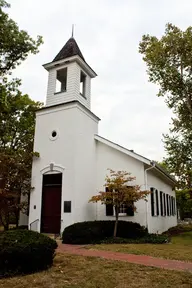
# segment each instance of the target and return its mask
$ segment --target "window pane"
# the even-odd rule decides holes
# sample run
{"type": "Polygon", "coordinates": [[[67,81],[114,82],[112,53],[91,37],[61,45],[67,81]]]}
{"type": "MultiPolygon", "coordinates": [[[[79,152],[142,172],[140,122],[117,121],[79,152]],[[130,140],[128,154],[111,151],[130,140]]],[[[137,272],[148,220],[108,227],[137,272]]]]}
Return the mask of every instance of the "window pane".
{"type": "Polygon", "coordinates": [[[127,205],[126,204],[122,204],[120,207],[119,213],[121,213],[126,214],[127,212],[127,205]]]}
{"type": "Polygon", "coordinates": [[[61,185],[62,183],[62,173],[59,173],[55,174],[47,174],[43,175],[43,186],[48,186],[61,185]]]}
{"type": "Polygon", "coordinates": [[[132,205],[127,207],[127,213],[126,211],[127,215],[128,216],[134,216],[134,202],[132,202],[132,205]]]}

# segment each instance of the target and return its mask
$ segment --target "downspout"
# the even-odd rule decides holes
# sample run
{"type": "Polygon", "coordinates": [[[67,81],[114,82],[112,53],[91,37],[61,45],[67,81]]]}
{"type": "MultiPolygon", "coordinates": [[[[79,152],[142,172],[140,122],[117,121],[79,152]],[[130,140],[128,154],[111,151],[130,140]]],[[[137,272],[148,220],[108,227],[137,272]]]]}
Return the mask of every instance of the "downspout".
{"type": "MultiPolygon", "coordinates": [[[[147,178],[147,172],[152,169],[155,168],[155,162],[151,161],[150,163],[152,166],[144,170],[144,175],[145,189],[147,192],[148,187],[147,178]]],[[[149,209],[148,201],[146,201],[146,227],[148,230],[149,231],[148,215],[148,207],[149,209]]]]}

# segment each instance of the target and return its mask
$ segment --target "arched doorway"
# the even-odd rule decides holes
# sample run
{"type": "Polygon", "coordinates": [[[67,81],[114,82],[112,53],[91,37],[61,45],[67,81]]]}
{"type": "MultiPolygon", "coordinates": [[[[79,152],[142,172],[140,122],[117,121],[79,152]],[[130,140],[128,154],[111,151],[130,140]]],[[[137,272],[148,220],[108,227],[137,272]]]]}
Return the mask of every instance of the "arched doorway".
{"type": "Polygon", "coordinates": [[[41,219],[41,233],[49,233],[58,234],[60,233],[61,217],[61,211],[62,179],[62,173],[55,173],[51,174],[43,174],[42,197],[41,219]]]}

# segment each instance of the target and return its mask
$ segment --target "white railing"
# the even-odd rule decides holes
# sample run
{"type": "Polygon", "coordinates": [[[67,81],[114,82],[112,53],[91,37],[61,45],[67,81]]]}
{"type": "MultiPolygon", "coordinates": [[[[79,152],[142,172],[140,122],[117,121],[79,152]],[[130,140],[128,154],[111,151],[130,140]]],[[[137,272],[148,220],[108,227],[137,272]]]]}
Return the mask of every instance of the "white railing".
{"type": "Polygon", "coordinates": [[[36,220],[30,223],[30,230],[34,231],[38,231],[38,225],[39,219],[36,219],[36,220]]]}

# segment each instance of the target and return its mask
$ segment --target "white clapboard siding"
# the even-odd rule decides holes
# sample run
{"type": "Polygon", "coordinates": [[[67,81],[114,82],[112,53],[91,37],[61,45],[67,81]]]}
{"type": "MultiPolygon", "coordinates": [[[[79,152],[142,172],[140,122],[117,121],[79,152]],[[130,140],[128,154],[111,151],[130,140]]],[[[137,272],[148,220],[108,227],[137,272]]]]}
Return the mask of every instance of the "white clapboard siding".
{"type": "Polygon", "coordinates": [[[81,67],[75,62],[71,63],[67,64],[69,65],[64,65],[58,68],[54,67],[49,71],[48,84],[46,103],[46,106],[51,106],[76,100],[83,104],[83,105],[89,109],[90,109],[90,85],[91,79],[89,75],[88,75],[83,71],[87,76],[86,79],[86,97],[83,97],[80,93],[80,79],[81,67]],[[67,67],[67,92],[55,93],[56,83],[56,79],[57,69],[62,69],[64,68],[67,67]]]}

